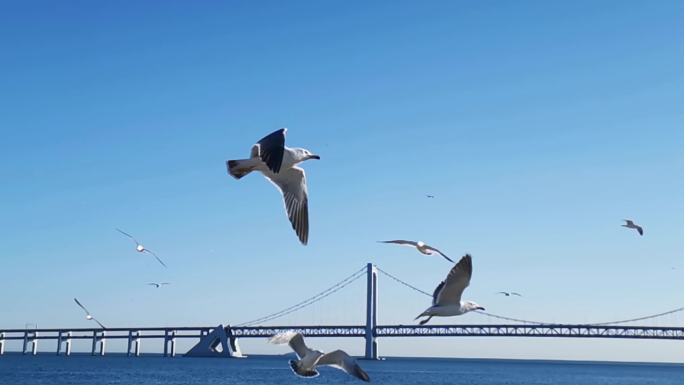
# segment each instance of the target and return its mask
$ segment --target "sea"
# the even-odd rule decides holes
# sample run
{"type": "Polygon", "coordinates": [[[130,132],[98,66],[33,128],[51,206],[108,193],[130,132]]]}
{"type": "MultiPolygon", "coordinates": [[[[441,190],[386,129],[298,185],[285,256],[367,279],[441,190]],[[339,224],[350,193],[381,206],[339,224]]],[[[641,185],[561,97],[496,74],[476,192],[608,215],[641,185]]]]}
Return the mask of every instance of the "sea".
{"type": "MultiPolygon", "coordinates": [[[[200,358],[166,358],[154,356],[132,357],[112,355],[101,357],[85,355],[74,355],[70,357],[46,355],[26,356],[8,354],[0,357],[0,385],[107,385],[111,384],[134,385],[227,385],[248,384],[271,385],[302,384],[359,384],[363,382],[333,368],[322,368],[318,377],[309,379],[295,377],[288,365],[289,356],[252,356],[240,359],[200,358]]],[[[674,364],[620,363],[555,361],[455,359],[405,358],[387,358],[380,361],[358,361],[369,374],[373,384],[450,385],[458,384],[481,385],[532,385],[536,384],[567,385],[684,385],[684,365],[674,364]]]]}

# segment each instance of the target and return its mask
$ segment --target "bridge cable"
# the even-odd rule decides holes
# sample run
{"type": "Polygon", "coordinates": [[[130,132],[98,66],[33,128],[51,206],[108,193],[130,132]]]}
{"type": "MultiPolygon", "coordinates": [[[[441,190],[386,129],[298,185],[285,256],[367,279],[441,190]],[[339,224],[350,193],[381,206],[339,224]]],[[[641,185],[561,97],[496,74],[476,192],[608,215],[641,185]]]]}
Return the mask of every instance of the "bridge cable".
{"type": "MultiPolygon", "coordinates": [[[[592,323],[582,323],[578,325],[595,326],[603,326],[627,323],[639,321],[661,317],[667,315],[684,311],[684,307],[680,307],[672,310],[640,317],[616,321],[592,323]]],[[[477,313],[493,318],[522,323],[542,325],[564,325],[556,322],[548,322],[534,321],[503,316],[478,310],[476,310],[477,313]]],[[[432,294],[420,289],[377,267],[378,271],[399,283],[415,291],[432,298],[432,294]]]]}
{"type": "Polygon", "coordinates": [[[364,267],[330,287],[317,294],[302,301],[296,304],[271,314],[249,321],[236,325],[237,326],[248,326],[260,323],[264,323],[284,316],[309,306],[329,296],[345,287],[365,275],[366,267],[365,265],[364,267]]]}

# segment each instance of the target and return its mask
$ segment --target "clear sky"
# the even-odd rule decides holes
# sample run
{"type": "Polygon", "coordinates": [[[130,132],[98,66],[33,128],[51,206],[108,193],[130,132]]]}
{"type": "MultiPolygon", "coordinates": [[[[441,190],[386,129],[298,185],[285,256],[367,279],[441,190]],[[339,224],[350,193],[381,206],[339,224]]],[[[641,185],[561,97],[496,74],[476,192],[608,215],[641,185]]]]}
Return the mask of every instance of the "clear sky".
{"type": "MultiPolygon", "coordinates": [[[[451,267],[442,260],[375,241],[396,238],[425,240],[455,258],[469,251],[474,257],[474,276],[466,295],[496,314],[561,322],[595,322],[634,317],[683,306],[684,275],[684,109],[684,4],[679,1],[620,1],[482,1],[404,2],[298,1],[294,2],[12,1],[0,2],[0,181],[0,328],[23,327],[28,321],[46,327],[91,327],[71,299],[78,296],[106,326],[210,325],[243,322],[291,305],[327,287],[370,262],[430,292],[451,267]],[[236,182],[226,174],[224,160],[247,156],[253,142],[279,127],[289,127],[287,144],[309,148],[323,159],[306,163],[310,197],[310,243],[301,247],[287,220],[278,191],[257,174],[236,182]],[[133,250],[133,244],[114,230],[117,226],[133,234],[168,262],[168,270],[133,250]],[[645,237],[620,227],[622,218],[632,218],[645,226],[645,237]],[[521,291],[524,298],[506,298],[493,294],[500,290],[521,291]],[[170,281],[171,285],[156,291],[145,282],[170,281]]],[[[386,355],[681,361],[682,343],[618,341],[453,338],[425,340],[381,340],[380,353],[386,355]]],[[[315,306],[274,323],[362,323],[365,308],[362,279],[315,306]]],[[[380,277],[380,322],[409,324],[429,303],[429,299],[380,277]]],[[[283,352],[257,340],[242,343],[247,352],[283,352]]],[[[434,323],[492,322],[475,313],[434,323]]],[[[651,323],[684,326],[684,315],[672,315],[651,323]]],[[[360,354],[361,341],[320,341],[321,345],[342,344],[360,354]]]]}

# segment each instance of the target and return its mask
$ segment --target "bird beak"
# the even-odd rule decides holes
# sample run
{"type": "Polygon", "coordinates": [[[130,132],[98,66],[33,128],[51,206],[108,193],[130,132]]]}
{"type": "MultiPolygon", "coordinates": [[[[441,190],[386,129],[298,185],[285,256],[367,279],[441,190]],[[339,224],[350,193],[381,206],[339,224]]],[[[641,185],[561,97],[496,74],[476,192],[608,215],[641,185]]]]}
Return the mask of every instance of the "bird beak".
{"type": "Polygon", "coordinates": [[[318,155],[310,155],[308,159],[313,159],[320,160],[320,156],[318,155]]]}
{"type": "Polygon", "coordinates": [[[475,309],[485,311],[485,308],[480,306],[479,306],[475,309]]]}

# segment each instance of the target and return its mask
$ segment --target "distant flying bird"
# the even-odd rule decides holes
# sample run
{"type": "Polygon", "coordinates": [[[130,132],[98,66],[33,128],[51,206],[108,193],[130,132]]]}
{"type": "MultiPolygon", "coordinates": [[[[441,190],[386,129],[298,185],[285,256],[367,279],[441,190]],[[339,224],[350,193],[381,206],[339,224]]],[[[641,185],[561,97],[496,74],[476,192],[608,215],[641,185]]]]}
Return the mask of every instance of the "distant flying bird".
{"type": "Polygon", "coordinates": [[[91,315],[89,311],[85,308],[85,306],[80,303],[75,297],[74,300],[79,307],[83,309],[86,314],[86,320],[91,320],[96,322],[101,328],[106,329],[106,327],[91,315]]]}
{"type": "Polygon", "coordinates": [[[291,368],[295,374],[301,377],[316,377],[320,373],[315,369],[319,366],[327,365],[341,370],[357,378],[366,382],[370,381],[368,374],[359,366],[355,359],[342,350],[338,350],[328,353],[324,353],[317,350],[313,350],[306,346],[302,334],[294,331],[287,331],[272,336],[268,341],[274,344],[283,344],[288,343],[298,357],[298,360],[290,360],[289,363],[291,368]]]}
{"type": "Polygon", "coordinates": [[[404,246],[412,247],[416,249],[421,253],[425,255],[433,255],[437,253],[450,262],[454,263],[455,262],[439,250],[420,241],[398,240],[389,240],[387,241],[379,241],[377,242],[384,243],[396,244],[404,246]]]}
{"type": "Polygon", "coordinates": [[[501,292],[497,292],[497,294],[503,294],[508,297],[509,296],[514,295],[512,296],[517,296],[522,297],[522,295],[516,292],[511,292],[499,291],[501,292]]]}
{"type": "Polygon", "coordinates": [[[156,288],[160,288],[162,286],[166,285],[170,285],[170,283],[166,282],[157,283],[151,282],[153,283],[149,283],[146,285],[155,286],[156,288]]]}
{"type": "Polygon", "coordinates": [[[441,317],[462,315],[470,311],[479,310],[485,310],[485,308],[472,301],[461,301],[462,293],[469,284],[472,274],[472,260],[470,255],[466,254],[450,271],[445,280],[440,283],[436,288],[433,294],[432,306],[416,317],[415,319],[426,316],[429,317],[419,322],[421,326],[426,323],[434,316],[441,316],[441,317]]]}
{"type": "Polygon", "coordinates": [[[427,194],[426,197],[429,198],[436,198],[434,197],[436,196],[432,195],[427,194]]]}
{"type": "Polygon", "coordinates": [[[144,252],[148,253],[156,258],[156,259],[160,264],[166,268],[167,266],[154,252],[146,248],[138,241],[132,236],[129,234],[117,228],[116,229],[117,231],[133,240],[135,242],[136,246],[136,251],[141,253],[144,252]]]}
{"type": "Polygon", "coordinates": [[[310,159],[320,159],[320,157],[303,148],[289,148],[284,145],[285,141],[286,128],[282,128],[266,136],[251,147],[250,159],[228,160],[227,165],[228,173],[236,179],[241,178],[253,171],[259,171],[282,192],[288,217],[301,243],[306,246],[308,240],[309,227],[308,212],[308,198],[305,171],[296,165],[310,159]]]}
{"type": "Polygon", "coordinates": [[[626,223],[621,226],[631,229],[636,229],[639,234],[639,235],[643,236],[643,228],[640,226],[634,223],[632,220],[624,219],[625,222],[626,223]]]}

